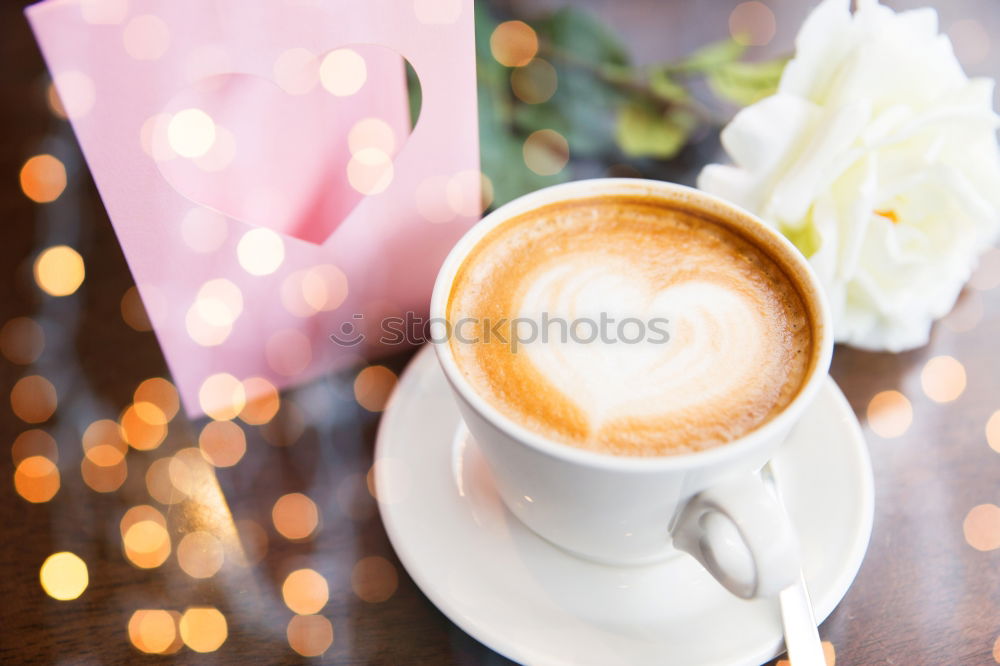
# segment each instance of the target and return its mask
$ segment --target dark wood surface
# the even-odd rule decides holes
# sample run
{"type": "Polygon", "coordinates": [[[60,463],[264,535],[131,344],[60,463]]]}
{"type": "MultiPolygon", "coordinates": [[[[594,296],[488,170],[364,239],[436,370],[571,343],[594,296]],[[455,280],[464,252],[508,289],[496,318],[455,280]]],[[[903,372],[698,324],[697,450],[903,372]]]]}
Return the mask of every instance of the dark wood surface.
{"type": "MultiPolygon", "coordinates": [[[[4,287],[0,297],[0,325],[16,316],[31,316],[44,325],[47,342],[41,357],[30,366],[0,359],[0,443],[9,446],[28,426],[13,413],[7,395],[20,376],[42,373],[54,382],[61,400],[55,415],[41,426],[58,440],[61,488],[48,503],[28,503],[15,490],[12,456],[0,458],[0,663],[140,663],[171,659],[141,654],[130,642],[127,626],[136,609],[183,610],[189,606],[214,605],[226,615],[229,635],[219,650],[201,656],[184,647],[172,657],[182,663],[296,663],[302,660],[289,646],[285,628],[293,614],[281,600],[281,582],[290,570],[310,566],[329,581],[329,601],[321,612],[334,627],[334,642],[322,659],[343,664],[509,664],[453,625],[421,594],[394,556],[365,483],[379,416],[358,406],[351,388],[357,367],[283,395],[282,412],[266,427],[245,427],[249,449],[242,463],[217,472],[220,494],[233,520],[256,522],[269,537],[265,556],[252,567],[228,566],[211,579],[196,580],[182,572],[173,553],[161,567],[140,570],[123,555],[119,521],[128,507],[149,502],[167,515],[174,547],[193,509],[184,503],[169,509],[150,499],[143,479],[149,464],[195,444],[204,420],[173,419],[165,442],[154,451],[128,453],[128,480],[114,493],[96,493],[81,480],[81,432],[95,418],[116,418],[143,379],[168,374],[153,333],[133,330],[122,320],[119,301],[133,283],[67,123],[52,116],[44,100],[48,78],[16,2],[0,5],[0,129],[4,137],[0,154],[0,265],[4,287]],[[74,246],[86,260],[87,280],[73,296],[56,300],[43,294],[32,281],[32,262],[41,249],[61,242],[74,246]],[[55,203],[38,205],[25,198],[17,184],[23,161],[40,151],[56,154],[68,166],[69,187],[55,203]],[[39,568],[49,554],[69,550],[87,562],[91,582],[80,599],[57,602],[39,584],[39,568]],[[319,507],[322,525],[312,540],[292,543],[274,531],[270,511],[277,497],[290,492],[305,492],[319,507]],[[363,601],[352,584],[352,572],[361,557],[384,556],[395,570],[381,573],[373,583],[390,593],[385,601],[363,601]],[[284,438],[285,447],[267,443],[284,438]]],[[[876,514],[870,548],[856,582],[820,632],[833,646],[838,664],[989,664],[1000,655],[994,646],[1000,634],[1000,550],[980,551],[968,544],[962,525],[973,506],[1000,503],[1000,456],[986,444],[985,424],[1000,405],[1000,289],[966,291],[966,313],[982,308],[982,316],[968,331],[938,324],[929,347],[897,356],[837,348],[832,373],[864,424],[870,399],[883,390],[899,390],[912,403],[913,423],[898,437],[882,438],[865,425],[876,479],[876,514]],[[949,354],[964,365],[969,384],[955,402],[939,405],[925,396],[919,376],[928,359],[949,354]]],[[[710,2],[702,16],[718,21],[736,3],[710,2]]],[[[410,356],[405,353],[383,362],[398,373],[410,356]]],[[[992,4],[965,2],[966,11],[992,12],[992,4]]],[[[624,29],[637,15],[617,12],[624,29]]],[[[718,36],[719,28],[708,26],[703,39],[718,36]]],[[[652,35],[637,47],[650,53],[652,35]]]]}

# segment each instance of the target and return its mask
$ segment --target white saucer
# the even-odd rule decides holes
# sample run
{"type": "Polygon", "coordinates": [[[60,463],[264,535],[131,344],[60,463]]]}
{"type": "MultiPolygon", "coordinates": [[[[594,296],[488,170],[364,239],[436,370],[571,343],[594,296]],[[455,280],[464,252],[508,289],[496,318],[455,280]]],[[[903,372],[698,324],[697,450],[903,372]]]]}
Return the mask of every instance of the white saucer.
{"type": "MultiPolygon", "coordinates": [[[[525,664],[640,665],[762,664],[782,652],[782,632],[776,601],[741,601],[721,588],[694,560],[684,554],[650,567],[616,568],[579,560],[534,535],[506,510],[494,489],[490,475],[473,441],[467,437],[452,396],[430,347],[417,354],[401,379],[382,420],[377,438],[375,479],[381,514],[392,544],[411,577],[436,606],[467,633],[508,658],[525,664]]],[[[776,476],[802,544],[804,569],[818,621],[829,616],[856,576],[868,544],[873,520],[873,481],[869,457],[857,420],[835,383],[830,379],[774,463],[776,476]]]]}

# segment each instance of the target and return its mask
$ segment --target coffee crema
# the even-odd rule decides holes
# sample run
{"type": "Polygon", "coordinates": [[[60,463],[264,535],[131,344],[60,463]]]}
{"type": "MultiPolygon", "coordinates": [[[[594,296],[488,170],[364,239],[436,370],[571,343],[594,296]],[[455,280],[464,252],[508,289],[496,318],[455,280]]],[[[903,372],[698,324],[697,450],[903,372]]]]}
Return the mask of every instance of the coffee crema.
{"type": "Polygon", "coordinates": [[[456,272],[446,314],[454,332],[449,343],[459,368],[476,392],[507,417],[544,436],[583,449],[623,456],[658,456],[697,451],[733,441],[768,421],[794,399],[810,372],[814,354],[813,316],[795,282],[767,251],[729,226],[692,206],[653,197],[620,195],[595,197],[545,206],[501,223],[478,242],[456,272]]]}

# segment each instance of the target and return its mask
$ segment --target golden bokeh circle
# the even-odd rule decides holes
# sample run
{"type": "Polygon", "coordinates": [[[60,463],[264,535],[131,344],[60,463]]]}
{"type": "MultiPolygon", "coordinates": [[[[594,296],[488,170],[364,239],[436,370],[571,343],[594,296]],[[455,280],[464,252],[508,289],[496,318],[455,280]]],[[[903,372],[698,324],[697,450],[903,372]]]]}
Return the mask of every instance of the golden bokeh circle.
{"type": "Polygon", "coordinates": [[[180,632],[184,643],[193,651],[203,653],[214,652],[224,643],[228,636],[228,626],[224,615],[214,607],[191,607],[184,611],[179,624],[180,632]]]}
{"type": "Polygon", "coordinates": [[[294,615],[288,623],[286,634],[289,645],[295,652],[304,657],[318,657],[324,654],[332,645],[334,641],[334,628],[328,619],[320,615],[294,615]]]}
{"type": "Polygon", "coordinates": [[[354,392],[357,402],[365,409],[372,412],[379,412],[383,410],[397,382],[397,375],[384,366],[378,365],[367,367],[360,371],[354,382],[354,392]]]}
{"type": "Polygon", "coordinates": [[[39,375],[31,375],[20,378],[11,390],[10,399],[12,410],[16,416],[27,423],[41,423],[48,420],[56,410],[58,402],[56,390],[52,383],[47,379],[39,375]]]}
{"type": "Polygon", "coordinates": [[[71,552],[65,551],[50,555],[41,566],[39,574],[41,585],[46,593],[54,599],[65,601],[76,599],[85,591],[89,583],[89,575],[86,563],[78,556],[71,552]]]}
{"type": "Polygon", "coordinates": [[[27,365],[36,361],[44,349],[45,343],[45,337],[43,327],[34,320],[28,317],[16,317],[6,322],[0,332],[0,353],[14,364],[27,365]]]}
{"type": "Polygon", "coordinates": [[[380,556],[367,556],[358,561],[352,570],[351,583],[354,593],[361,599],[370,603],[379,603],[388,600],[395,592],[398,586],[398,575],[395,566],[385,558],[380,556]]]}
{"type": "Polygon", "coordinates": [[[36,203],[48,203],[57,200],[67,186],[67,175],[63,163],[57,158],[48,154],[41,154],[29,158],[22,167],[20,173],[20,182],[23,194],[36,203]]]}
{"type": "Polygon", "coordinates": [[[319,527],[319,511],[315,503],[308,497],[301,493],[291,493],[282,496],[275,503],[272,509],[272,520],[275,528],[281,535],[290,540],[302,540],[310,538],[319,527]]]}
{"type": "Polygon", "coordinates": [[[231,421],[210,421],[203,428],[199,436],[199,447],[204,458],[215,467],[229,467],[238,463],[244,455],[247,447],[245,433],[239,425],[231,421]]]}
{"type": "Polygon", "coordinates": [[[307,615],[318,613],[325,606],[329,599],[329,586],[324,576],[312,569],[305,568],[293,571],[285,579],[282,586],[282,598],[289,609],[298,614],[307,615]]]}
{"type": "Polygon", "coordinates": [[[14,484],[16,492],[25,500],[32,503],[43,503],[52,499],[59,490],[61,483],[59,471],[54,462],[45,456],[33,455],[25,458],[18,463],[14,475],[14,484]]]}
{"type": "Polygon", "coordinates": [[[195,531],[187,534],[182,538],[177,547],[177,558],[180,568],[187,574],[193,578],[201,579],[213,577],[222,567],[224,560],[224,550],[221,541],[209,532],[203,531],[195,531]]]}
{"type": "Polygon", "coordinates": [[[966,542],[975,549],[981,551],[991,551],[1000,548],[1000,507],[993,504],[980,504],[970,509],[963,522],[963,531],[966,542]]]}
{"type": "Polygon", "coordinates": [[[867,419],[869,427],[879,436],[887,439],[901,436],[909,429],[913,419],[913,410],[910,401],[900,392],[893,390],[887,390],[876,394],[869,403],[867,409],[867,419]]]}
{"type": "Polygon", "coordinates": [[[64,245],[57,245],[43,250],[36,259],[33,266],[33,273],[35,281],[40,289],[51,296],[62,297],[70,295],[76,292],[84,281],[86,272],[84,262],[80,254],[71,247],[64,245]]]}
{"type": "Polygon", "coordinates": [[[539,45],[537,35],[534,29],[522,21],[513,20],[500,23],[494,30],[490,37],[490,47],[493,57],[501,64],[508,67],[519,67],[527,65],[537,55],[539,45]]]}

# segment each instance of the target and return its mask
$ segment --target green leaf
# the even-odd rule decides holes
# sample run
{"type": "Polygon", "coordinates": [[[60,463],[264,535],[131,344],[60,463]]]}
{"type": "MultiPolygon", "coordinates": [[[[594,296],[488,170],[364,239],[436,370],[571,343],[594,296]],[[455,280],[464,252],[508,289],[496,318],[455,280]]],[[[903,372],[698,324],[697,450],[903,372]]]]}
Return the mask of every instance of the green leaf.
{"type": "Polygon", "coordinates": [[[536,22],[534,26],[544,44],[550,49],[568,54],[575,60],[593,65],[628,65],[630,60],[628,52],[617,36],[603,23],[586,12],[570,7],[564,7],[545,19],[536,22]]]}
{"type": "Polygon", "coordinates": [[[723,65],[708,73],[707,78],[708,85],[719,98],[743,106],[747,106],[776,92],[787,58],[760,62],[734,62],[723,65]]]}
{"type": "Polygon", "coordinates": [[[674,102],[685,102],[690,100],[690,93],[680,84],[673,79],[667,69],[653,69],[649,74],[649,82],[650,88],[654,94],[665,101],[674,102]]]}
{"type": "Polygon", "coordinates": [[[616,137],[620,148],[627,155],[633,157],[651,157],[666,159],[674,156],[684,146],[691,131],[696,123],[695,117],[685,111],[679,110],[664,114],[647,104],[638,101],[634,101],[622,106],[617,117],[616,137]]]}
{"type": "Polygon", "coordinates": [[[705,73],[722,65],[738,61],[745,51],[746,47],[733,40],[729,39],[709,44],[694,51],[688,57],[667,66],[670,70],[688,73],[705,73]]]}

